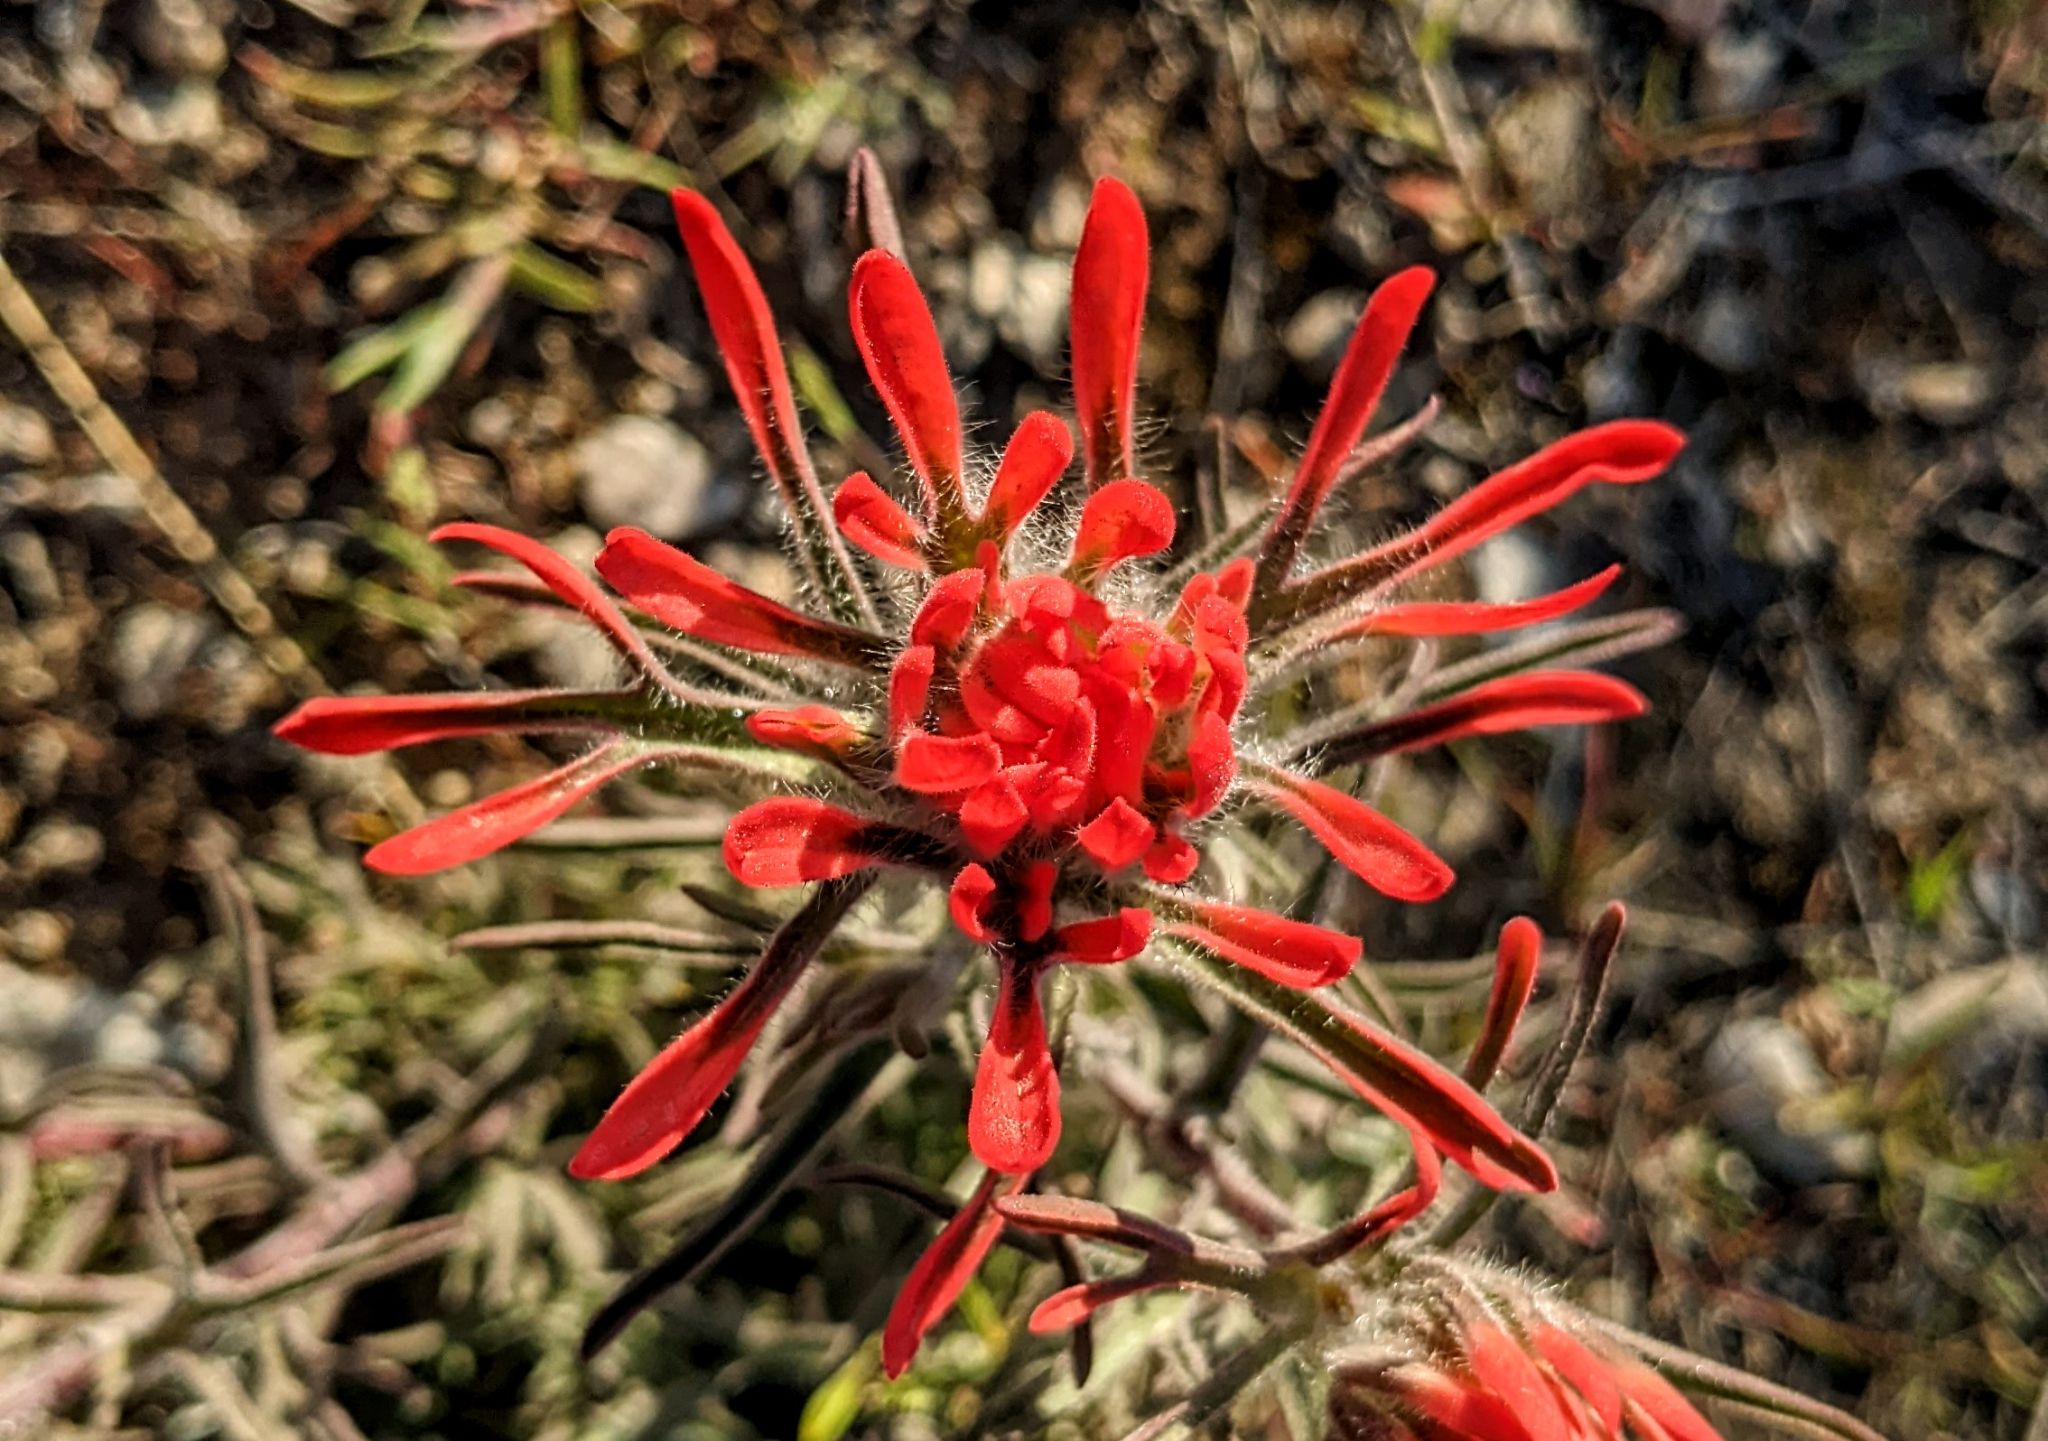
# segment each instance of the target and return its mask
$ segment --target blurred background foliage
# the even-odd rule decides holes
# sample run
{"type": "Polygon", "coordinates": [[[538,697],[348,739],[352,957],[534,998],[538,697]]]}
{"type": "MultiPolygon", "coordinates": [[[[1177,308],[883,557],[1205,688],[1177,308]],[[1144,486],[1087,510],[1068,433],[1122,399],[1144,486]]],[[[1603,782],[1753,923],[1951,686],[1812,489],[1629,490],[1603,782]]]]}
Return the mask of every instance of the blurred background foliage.
{"type": "MultiPolygon", "coordinates": [[[[289,700],[321,689],[585,681],[603,661],[572,624],[454,591],[422,536],[437,518],[509,523],[586,560],[602,528],[631,519],[772,592],[791,580],[665,213],[671,184],[714,194],[763,272],[830,467],[891,463],[844,326],[844,168],[861,144],[880,155],[953,361],[994,438],[1063,391],[1066,272],[1092,175],[1115,171],[1146,201],[1156,245],[1144,368],[1152,466],[1183,481],[1220,455],[1246,485],[1303,433],[1364,290],[1401,263],[1429,261],[1444,281],[1391,403],[1446,402],[1426,441],[1358,496],[1360,533],[1382,530],[1587,419],[1657,414],[1695,438],[1676,471],[1641,492],[1579,499],[1534,538],[1492,545],[1468,569],[1480,595],[1525,594],[1622,558],[1627,602],[1675,609],[1685,639],[1626,665],[1658,712],[1611,734],[1477,745],[1389,775],[1388,797],[1465,877],[1443,905],[1351,915],[1420,1033],[1450,1045],[1486,981],[1469,963],[1513,910],[1565,932],[1617,895],[1635,915],[1608,1022],[1564,1103],[1559,1197],[1497,1209],[1480,1239],[1613,1316],[1843,1405],[1898,1437],[2039,1438],[2048,1337],[2048,1002],[2042,923],[2048,784],[2048,175],[2043,172],[2048,23],[2019,0],[1418,0],[1397,4],[849,4],[667,0],[6,0],[0,47],[0,1139],[0,1425],[55,1412],[58,1435],[677,1437],[1038,1434],[1037,1409],[1072,1401],[1067,1359],[1019,1326],[1047,1268],[1002,1251],[904,1382],[881,1382],[872,1333],[930,1224],[900,1199],[841,1183],[793,1191],[593,1364],[577,1356],[584,1323],[623,1276],[715,1216],[744,1160],[773,1144],[763,1097],[864,1087],[841,1158],[962,1184],[959,1044],[922,1069],[866,1052],[858,1076],[756,1068],[711,1140],[629,1187],[569,1183],[566,1155],[633,1067],[728,983],[752,919],[712,905],[720,807],[641,786],[617,797],[628,828],[584,826],[452,876],[406,884],[363,875],[357,844],[536,766],[511,739],[345,765],[287,755],[263,729],[289,700]],[[568,918],[628,918],[690,933],[552,953],[497,928],[568,918]]],[[[1168,988],[1127,980],[1094,1013],[1162,1015],[1124,1093],[1076,1095],[1070,1126],[1102,1161],[1057,1183],[1200,1220],[1205,1182],[1161,1190],[1157,1078],[1200,1081],[1202,1023],[1168,988]]],[[[1399,1152],[1384,1122],[1309,1095],[1269,1057],[1204,1116],[1302,1210],[1334,1213],[1399,1152]]],[[[1118,1434],[1144,1396],[1183,1388],[1247,1318],[1171,1298],[1106,1313],[1076,1435],[1118,1434]]],[[[850,964],[885,967],[902,918],[875,913],[850,964]]]]}

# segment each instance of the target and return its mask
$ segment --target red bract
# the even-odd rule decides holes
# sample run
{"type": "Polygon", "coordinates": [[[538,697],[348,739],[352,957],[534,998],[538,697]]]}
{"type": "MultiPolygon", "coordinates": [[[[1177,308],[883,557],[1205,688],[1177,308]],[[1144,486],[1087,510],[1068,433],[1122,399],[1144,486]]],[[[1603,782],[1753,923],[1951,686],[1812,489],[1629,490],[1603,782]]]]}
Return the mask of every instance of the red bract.
{"type": "MultiPolygon", "coordinates": [[[[1301,576],[1295,570],[1329,500],[1357,469],[1407,439],[1433,411],[1364,439],[1434,282],[1422,267],[1400,271],[1368,300],[1297,467],[1266,519],[1222,539],[1169,595],[1137,578],[1140,564],[1176,545],[1174,502],[1140,473],[1135,390],[1148,265],[1145,217],[1130,190],[1110,179],[1098,183],[1074,263],[1071,352],[1082,477],[1069,529],[1039,512],[1075,459],[1074,432],[1051,412],[1028,414],[1004,447],[984,494],[930,308],[901,257],[874,250],[854,266],[847,301],[852,339],[900,439],[914,487],[855,472],[827,502],[809,455],[764,290],[712,204],[678,192],[675,211],[708,320],[748,429],[787,508],[815,615],[750,590],[636,528],[613,530],[595,566],[637,619],[550,550],[490,526],[447,526],[436,538],[484,543],[523,565],[533,578],[470,577],[492,595],[569,606],[602,634],[632,672],[617,690],[310,702],[278,726],[283,738],[341,755],[489,733],[604,732],[588,755],[377,846],[369,864],[411,874],[465,862],[517,841],[614,777],[650,762],[713,766],[759,781],[810,763],[805,794],[776,794],[739,811],[724,838],[727,868],[748,887],[817,886],[748,978],[629,1085],[575,1159],[578,1176],[621,1177],[654,1163],[700,1122],[830,929],[883,866],[945,885],[951,924],[993,958],[996,982],[969,1112],[968,1142],[993,1175],[915,1273],[888,1331],[887,1365],[895,1371],[992,1241],[990,1196],[1046,1162],[1060,1141],[1059,1085],[1041,993],[1060,968],[1130,961],[1163,935],[1188,958],[1293,996],[1343,978],[1359,960],[1357,938],[1196,891],[1205,842],[1240,801],[1290,817],[1371,887],[1399,902],[1433,900],[1453,882],[1452,869],[1416,837],[1327,779],[1245,759],[1263,716],[1242,716],[1262,663],[1363,636],[1463,636],[1555,619],[1598,597],[1614,571],[1526,603],[1386,602],[1386,590],[1593,484],[1643,481],[1673,459],[1678,433],[1652,422],[1615,422],[1568,438],[1497,474],[1404,536],[1301,576]],[[681,682],[649,645],[640,619],[683,633],[665,645],[717,680],[711,689],[681,682]],[[885,594],[846,544],[902,574],[885,594]],[[1028,555],[1066,555],[1056,574],[1031,570],[1018,539],[1033,530],[1028,555]]],[[[1459,1078],[1334,1006],[1329,1029],[1303,1041],[1416,1137],[1418,1181],[1359,1224],[1391,1228],[1434,1197],[1439,1153],[1490,1186],[1537,1189],[1556,1184],[1548,1159],[1459,1078]]],[[[1570,671],[1503,676],[1298,748],[1326,766],[1510,729],[1634,716],[1645,702],[1621,681],[1570,671]]],[[[1516,963],[1499,1042],[1533,975],[1533,943],[1519,930],[1502,954],[1516,963]]],[[[1059,1314],[1097,1304],[1085,1287],[1059,1314]]]]}
{"type": "Polygon", "coordinates": [[[1533,1312],[1497,1315],[1469,1300],[1458,1306],[1456,1351],[1435,1361],[1345,1368],[1342,1376],[1425,1441],[1722,1441],[1712,1425],[1662,1376],[1609,1344],[1533,1312]]]}

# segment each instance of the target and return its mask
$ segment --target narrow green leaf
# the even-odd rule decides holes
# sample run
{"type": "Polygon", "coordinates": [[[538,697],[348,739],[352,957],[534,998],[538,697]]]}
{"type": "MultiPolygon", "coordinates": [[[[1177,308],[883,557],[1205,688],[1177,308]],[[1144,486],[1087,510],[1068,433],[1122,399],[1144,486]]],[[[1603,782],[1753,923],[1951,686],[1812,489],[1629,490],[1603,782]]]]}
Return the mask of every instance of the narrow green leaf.
{"type": "Polygon", "coordinates": [[[600,282],[576,266],[530,243],[522,243],[511,251],[510,282],[518,289],[558,309],[576,313],[589,313],[598,309],[604,297],[600,282]]]}
{"type": "Polygon", "coordinates": [[[331,392],[339,394],[400,360],[436,318],[444,302],[436,300],[419,305],[397,320],[354,340],[329,362],[323,376],[331,392]]]}

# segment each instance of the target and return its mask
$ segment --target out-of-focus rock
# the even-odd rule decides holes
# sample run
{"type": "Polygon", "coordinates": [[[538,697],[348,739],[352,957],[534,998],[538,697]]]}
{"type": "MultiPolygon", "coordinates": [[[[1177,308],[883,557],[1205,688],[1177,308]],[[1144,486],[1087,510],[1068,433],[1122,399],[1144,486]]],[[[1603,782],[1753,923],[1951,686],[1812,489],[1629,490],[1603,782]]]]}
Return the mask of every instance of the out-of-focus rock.
{"type": "Polygon", "coordinates": [[[216,624],[204,614],[179,610],[154,602],[145,602],[124,612],[114,626],[108,665],[116,685],[116,697],[125,715],[134,720],[149,720],[161,715],[172,706],[182,676],[216,632],[216,624]]]}
{"type": "Polygon", "coordinates": [[[712,469],[710,456],[702,444],[669,421],[648,415],[616,415],[576,443],[570,455],[579,480],[579,497],[585,514],[602,529],[632,524],[668,541],[679,538],[697,527],[712,469]]]}
{"type": "Polygon", "coordinates": [[[2008,1065],[2013,1051],[2025,1043],[2048,1038],[2048,974],[2041,965],[2021,958],[2002,963],[1953,971],[1935,977],[1900,999],[1893,1009],[1881,1059],[1887,1072],[1910,1067],[1938,1050],[1948,1050],[1952,1069],[1965,1073],[1992,1059],[1999,1065],[2008,1065]]]}
{"type": "Polygon", "coordinates": [[[1871,1175],[1876,1163],[1875,1138],[1846,1129],[1830,1112],[1829,1103],[1836,1089],[1803,1035],[1773,1016],[1737,1020],[1726,1027],[1706,1052],[1703,1069],[1710,1090],[1708,1104],[1719,1123],[1762,1169],[1789,1185],[1804,1186],[1871,1175]]]}
{"type": "Polygon", "coordinates": [[[124,139],[145,148],[181,145],[195,149],[207,148],[219,140],[224,130],[224,117],[218,89],[211,81],[194,80],[166,88],[151,86],[137,87],[115,106],[111,117],[114,130],[124,139]]]}
{"type": "Polygon", "coordinates": [[[1786,54],[1784,44],[1767,28],[1745,33],[1732,27],[1717,27],[1705,36],[1697,52],[1692,104],[1704,115],[1733,115],[1754,113],[1772,104],[1778,97],[1786,54]]]}
{"type": "Polygon", "coordinates": [[[167,74],[183,77],[209,77],[218,74],[228,63],[228,46],[221,27],[208,12],[204,0],[144,0],[132,30],[137,48],[152,67],[167,74]]]}
{"type": "Polygon", "coordinates": [[[45,464],[56,457],[54,434],[47,420],[41,413],[26,405],[0,398],[0,458],[35,465],[45,464]]]}
{"type": "MultiPolygon", "coordinates": [[[[1524,87],[1493,114],[1488,127],[1502,168],[1532,217],[1552,231],[1578,229],[1574,221],[1592,201],[1595,115],[1593,95],[1582,82],[1562,77],[1524,87]]],[[[1569,237],[1552,234],[1553,243],[1568,242],[1569,237]]]]}
{"type": "Polygon", "coordinates": [[[1055,370],[1060,366],[1067,340],[1070,267],[1068,261],[1053,256],[1030,255],[1020,258],[1007,303],[996,318],[998,333],[1013,348],[1020,351],[1042,370],[1055,370]]]}
{"type": "Polygon", "coordinates": [[[1578,6],[1571,0],[1469,0],[1456,8],[1457,34],[1462,39],[1500,50],[1538,50],[1559,53],[1580,53],[1588,48],[1589,40],[1578,6]]]}
{"type": "Polygon", "coordinates": [[[1712,291],[1692,314],[1686,336],[1695,352],[1718,369],[1731,374],[1745,374],[1757,370],[1767,358],[1769,327],[1760,296],[1725,285],[1712,291]]]}
{"type": "Polygon", "coordinates": [[[1324,291],[1308,299],[1287,322],[1282,335],[1282,346],[1289,357],[1318,383],[1329,381],[1363,307],[1365,296],[1357,290],[1342,288],[1324,291]]]}

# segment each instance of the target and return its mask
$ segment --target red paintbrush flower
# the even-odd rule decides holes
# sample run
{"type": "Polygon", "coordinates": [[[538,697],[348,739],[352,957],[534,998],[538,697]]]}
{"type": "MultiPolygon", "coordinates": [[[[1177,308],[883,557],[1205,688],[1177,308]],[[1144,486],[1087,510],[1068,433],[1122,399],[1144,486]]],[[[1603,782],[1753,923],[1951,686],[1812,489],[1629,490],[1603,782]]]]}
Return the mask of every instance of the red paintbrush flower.
{"type": "MultiPolygon", "coordinates": [[[[708,678],[684,682],[649,645],[640,623],[551,551],[489,526],[446,526],[436,538],[489,544],[528,568],[532,581],[488,581],[489,590],[568,606],[597,626],[633,671],[617,690],[315,701],[284,719],[280,736],[337,755],[492,732],[604,734],[584,758],[378,845],[367,863],[409,875],[467,862],[521,839],[612,779],[649,764],[715,766],[755,776],[813,763],[839,800],[776,794],[734,817],[723,854],[745,886],[824,885],[738,989],[670,1046],[619,1096],[571,1163],[580,1177],[631,1176],[683,1141],[724,1089],[764,1024],[877,869],[891,866],[946,885],[952,922],[994,960],[995,998],[966,1128],[974,1154],[996,1175],[1023,1176],[1045,1163],[1059,1139],[1059,1084],[1040,994],[1055,968],[1126,961],[1161,937],[1285,988],[1313,989],[1343,978],[1360,956],[1355,937],[1193,891],[1205,837],[1232,803],[1289,817],[1380,894],[1414,903],[1440,896],[1454,874],[1422,841],[1336,784],[1245,756],[1260,728],[1245,706],[1261,667],[1277,657],[1375,637],[1469,635],[1550,621],[1598,597],[1613,571],[1528,603],[1384,603],[1388,590],[1594,483],[1638,483],[1669,463],[1682,438],[1656,422],[1617,422],[1575,435],[1492,477],[1421,526],[1359,555],[1296,575],[1324,505],[1380,441],[1360,444],[1434,282],[1424,268],[1401,271],[1369,300],[1294,474],[1262,529],[1223,538],[1157,610],[1126,577],[1177,540],[1173,502],[1139,474],[1133,408],[1148,259],[1145,221],[1134,195],[1111,179],[1098,184],[1073,268],[1072,356],[1084,496],[1056,572],[1024,569],[1017,542],[1075,457],[1069,426],[1044,411],[1024,419],[981,488],[929,308],[903,260],[878,250],[859,259],[848,292],[852,336],[898,434],[916,487],[907,499],[857,472],[827,500],[806,446],[776,331],[758,280],[713,206],[687,191],[675,195],[677,222],[739,405],[791,519],[814,615],[753,592],[636,528],[613,530],[595,567],[631,611],[687,638],[674,642],[708,678]],[[893,627],[852,550],[903,573],[915,601],[893,627]]],[[[1556,1180],[1547,1160],[1458,1077],[1347,1012],[1311,1047],[1417,1139],[1494,1187],[1545,1188],[1556,1180]]],[[[1523,727],[1607,720],[1641,713],[1641,696],[1603,675],[1564,671],[1504,675],[1317,739],[1325,766],[1523,727]]],[[[955,1228],[893,1343],[896,1355],[986,1243],[992,1180],[955,1228]]]]}

